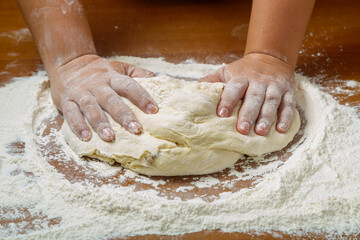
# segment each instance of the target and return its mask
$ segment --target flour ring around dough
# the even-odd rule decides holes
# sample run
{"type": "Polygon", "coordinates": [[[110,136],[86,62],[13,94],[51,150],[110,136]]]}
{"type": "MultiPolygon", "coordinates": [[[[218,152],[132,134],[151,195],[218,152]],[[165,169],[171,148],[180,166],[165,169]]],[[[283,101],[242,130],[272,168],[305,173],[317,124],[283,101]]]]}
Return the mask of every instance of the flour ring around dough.
{"type": "Polygon", "coordinates": [[[257,156],[283,149],[293,138],[300,127],[300,119],[298,111],[295,112],[292,122],[287,132],[283,134],[276,131],[274,123],[267,136],[258,136],[253,130],[247,135],[243,135],[237,132],[236,127],[237,113],[240,107],[241,101],[237,106],[230,117],[226,118],[217,117],[216,110],[224,85],[223,83],[211,83],[181,80],[166,76],[136,79],[143,88],[152,96],[159,106],[159,113],[151,115],[145,114],[128,100],[123,98],[143,126],[144,132],[139,135],[134,135],[126,131],[108,115],[109,120],[114,129],[116,137],[115,141],[111,143],[103,142],[94,131],[90,142],[84,142],[78,139],[65,121],[62,127],[62,132],[65,140],[77,155],[100,159],[111,164],[118,162],[124,167],[145,175],[158,176],[197,175],[213,173],[230,167],[244,155],[257,156]]]}

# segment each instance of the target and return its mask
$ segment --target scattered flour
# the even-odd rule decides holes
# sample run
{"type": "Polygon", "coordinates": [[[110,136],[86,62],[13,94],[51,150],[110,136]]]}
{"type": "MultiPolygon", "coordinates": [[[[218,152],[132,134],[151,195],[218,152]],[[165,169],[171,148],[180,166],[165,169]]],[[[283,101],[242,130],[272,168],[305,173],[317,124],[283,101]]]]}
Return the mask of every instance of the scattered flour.
{"type": "Polygon", "coordinates": [[[358,86],[359,84],[359,83],[353,80],[350,80],[346,82],[346,86],[352,88],[354,88],[358,86]]]}
{"type": "MultiPolygon", "coordinates": [[[[234,192],[225,191],[211,201],[207,201],[200,197],[185,200],[175,197],[171,199],[161,195],[158,189],[166,186],[167,180],[156,180],[119,168],[126,172],[115,180],[120,182],[132,179],[136,182],[129,185],[97,184],[96,180],[89,177],[88,181],[68,180],[66,174],[61,173],[49,163],[60,156],[64,159],[65,168],[74,163],[79,172],[92,170],[103,177],[114,175],[120,169],[100,162],[87,161],[77,158],[61,138],[57,130],[52,129],[49,135],[42,136],[48,125],[41,121],[47,119],[55,119],[58,113],[53,105],[49,94],[47,78],[44,72],[39,72],[36,76],[20,78],[0,88],[0,113],[0,213],[0,219],[10,219],[11,224],[0,220],[0,239],[104,239],[129,235],[158,234],[179,234],[210,229],[220,229],[226,232],[270,231],[277,230],[288,233],[317,232],[332,234],[360,233],[360,119],[355,109],[341,105],[305,77],[297,75],[296,79],[298,84],[297,103],[304,111],[307,121],[303,137],[296,146],[290,149],[292,156],[284,162],[274,159],[261,158],[256,161],[269,163],[255,168],[244,164],[241,172],[230,169],[227,175],[239,179],[252,179],[257,181],[253,187],[234,192]],[[53,140],[63,152],[52,157],[50,149],[38,147],[53,140]],[[136,184],[150,184],[153,189],[136,191],[136,184]],[[36,219],[30,222],[25,220],[29,215],[36,219]]],[[[199,78],[216,70],[221,65],[209,65],[190,62],[176,65],[154,58],[146,59],[130,57],[116,57],[115,59],[147,68],[158,73],[187,78],[199,78]]],[[[179,186],[174,192],[185,192],[194,188],[232,186],[232,179],[221,183],[217,178],[206,176],[192,182],[193,185],[179,186]]],[[[357,87],[352,82],[346,87],[357,87]]]]}
{"type": "Polygon", "coordinates": [[[16,44],[18,44],[21,42],[27,41],[31,41],[31,34],[28,28],[21,28],[23,29],[13,30],[14,31],[0,33],[0,37],[7,37],[13,40],[15,40],[16,44]]]}

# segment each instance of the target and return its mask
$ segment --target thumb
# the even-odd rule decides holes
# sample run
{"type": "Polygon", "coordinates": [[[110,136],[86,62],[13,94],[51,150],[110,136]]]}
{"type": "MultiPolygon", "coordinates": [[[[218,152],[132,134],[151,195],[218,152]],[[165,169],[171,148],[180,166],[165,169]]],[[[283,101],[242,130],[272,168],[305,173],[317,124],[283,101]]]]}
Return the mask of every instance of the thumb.
{"type": "Polygon", "coordinates": [[[222,72],[224,71],[221,70],[216,71],[214,74],[212,74],[208,75],[200,79],[199,82],[208,82],[212,83],[217,82],[223,82],[222,72]]]}
{"type": "Polygon", "coordinates": [[[126,75],[133,78],[133,77],[137,77],[141,78],[141,77],[145,78],[150,77],[155,77],[156,75],[152,72],[148,70],[141,68],[136,67],[130,64],[125,63],[121,62],[113,61],[112,60],[111,65],[114,69],[114,70],[123,75],[126,75]]]}

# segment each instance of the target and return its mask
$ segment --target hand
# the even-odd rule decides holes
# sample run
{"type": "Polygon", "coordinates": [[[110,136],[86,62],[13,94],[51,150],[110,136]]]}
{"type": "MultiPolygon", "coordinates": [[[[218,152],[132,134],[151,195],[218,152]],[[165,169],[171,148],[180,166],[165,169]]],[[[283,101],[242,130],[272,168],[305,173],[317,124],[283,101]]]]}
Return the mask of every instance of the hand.
{"type": "Polygon", "coordinates": [[[237,130],[241,133],[247,135],[255,124],[255,133],[264,136],[268,134],[270,128],[277,117],[276,128],[278,132],[283,133],[287,131],[293,117],[296,104],[294,96],[295,92],[295,86],[293,69],[290,65],[276,58],[269,55],[258,53],[252,53],[220,69],[216,73],[207,76],[200,80],[208,82],[222,82],[226,83],[218,105],[217,112],[219,117],[227,117],[231,116],[233,110],[241,99],[244,101],[238,113],[237,130]]]}
{"type": "Polygon", "coordinates": [[[128,99],[143,111],[149,114],[153,114],[157,112],[158,108],[155,102],[143,88],[134,80],[130,77],[148,77],[155,76],[152,72],[124,63],[112,61],[105,59],[95,55],[84,55],[73,60],[67,63],[50,73],[51,91],[54,103],[63,114],[65,119],[69,124],[74,133],[83,141],[89,141],[92,137],[91,131],[85,120],[86,119],[91,126],[98,134],[102,140],[109,142],[114,140],[115,136],[114,132],[104,112],[108,112],[112,118],[128,131],[134,134],[138,134],[142,132],[142,127],[131,110],[124,102],[121,97],[124,97],[128,99]]]}

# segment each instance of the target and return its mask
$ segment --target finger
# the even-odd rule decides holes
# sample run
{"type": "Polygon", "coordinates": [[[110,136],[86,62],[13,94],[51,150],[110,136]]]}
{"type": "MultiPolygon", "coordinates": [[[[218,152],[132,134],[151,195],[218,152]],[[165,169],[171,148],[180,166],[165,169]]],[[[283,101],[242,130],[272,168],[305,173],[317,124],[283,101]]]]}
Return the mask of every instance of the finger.
{"type": "Polygon", "coordinates": [[[121,74],[126,75],[132,77],[146,77],[144,78],[151,77],[155,77],[156,75],[152,72],[148,70],[141,68],[139,68],[129,64],[115,61],[113,61],[112,60],[111,65],[114,69],[116,71],[121,74]]]}
{"type": "Polygon", "coordinates": [[[292,92],[288,92],[286,93],[285,93],[282,99],[279,110],[279,116],[277,122],[277,131],[281,133],[285,133],[288,129],[293,118],[295,110],[296,104],[294,95],[292,92]]]}
{"type": "Polygon", "coordinates": [[[99,102],[101,107],[107,111],[115,121],[119,123],[123,128],[130,132],[134,134],[138,134],[142,132],[142,127],[136,118],[134,114],[117,93],[109,87],[105,88],[96,91],[95,95],[99,102]]]}
{"type": "Polygon", "coordinates": [[[260,135],[264,136],[268,134],[270,128],[274,122],[276,117],[277,111],[279,107],[283,93],[282,92],[279,88],[270,86],[271,87],[268,87],[266,91],[265,100],[261,108],[259,115],[258,120],[256,124],[255,131],[258,135],[260,135]]]}
{"type": "Polygon", "coordinates": [[[199,82],[207,82],[212,83],[217,82],[221,82],[221,78],[217,75],[219,74],[210,74],[212,75],[208,75],[200,79],[199,82]]]}
{"type": "Polygon", "coordinates": [[[118,76],[118,77],[111,79],[110,84],[111,86],[119,95],[124,97],[128,99],[134,104],[139,107],[142,111],[148,114],[154,114],[158,112],[158,107],[154,100],[152,98],[139,83],[127,76],[118,76]]]}
{"type": "Polygon", "coordinates": [[[92,136],[91,131],[85,120],[83,115],[80,110],[78,106],[75,102],[70,101],[66,101],[66,102],[62,104],[62,111],[65,119],[68,123],[73,132],[77,135],[79,139],[86,142],[91,140],[92,136]]]}
{"type": "Polygon", "coordinates": [[[90,94],[83,95],[77,102],[80,108],[80,109],[91,126],[98,134],[101,139],[107,142],[114,140],[115,135],[105,114],[99,105],[97,101],[94,96],[89,93],[90,94]]]}
{"type": "Polygon", "coordinates": [[[247,81],[241,82],[237,82],[231,81],[227,83],[226,83],[223,91],[221,97],[217,110],[220,117],[227,117],[231,116],[233,110],[237,105],[241,98],[242,99],[248,86],[248,82],[247,81]]]}
{"type": "Polygon", "coordinates": [[[247,135],[250,131],[258,116],[265,97],[266,86],[262,84],[253,83],[250,83],[250,84],[245,95],[244,103],[243,104],[240,109],[238,119],[237,126],[237,130],[241,133],[247,135]]]}
{"type": "Polygon", "coordinates": [[[200,79],[199,82],[207,82],[211,83],[218,82],[224,82],[223,75],[223,68],[220,69],[213,74],[208,75],[200,79]]]}

